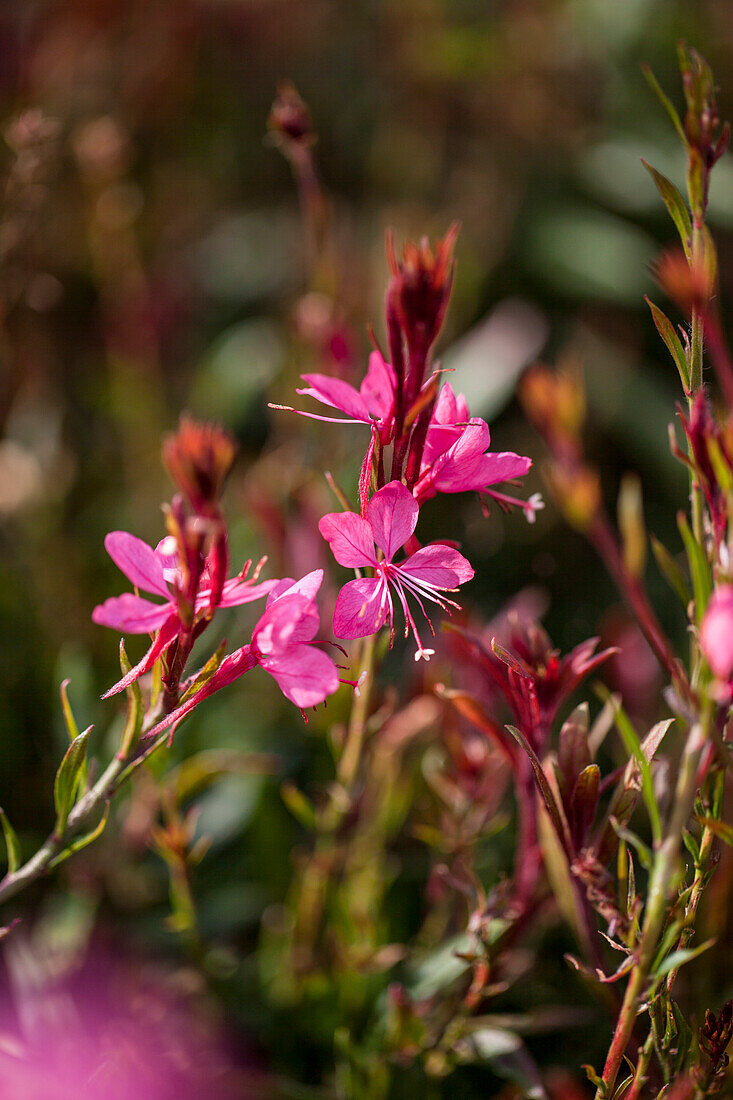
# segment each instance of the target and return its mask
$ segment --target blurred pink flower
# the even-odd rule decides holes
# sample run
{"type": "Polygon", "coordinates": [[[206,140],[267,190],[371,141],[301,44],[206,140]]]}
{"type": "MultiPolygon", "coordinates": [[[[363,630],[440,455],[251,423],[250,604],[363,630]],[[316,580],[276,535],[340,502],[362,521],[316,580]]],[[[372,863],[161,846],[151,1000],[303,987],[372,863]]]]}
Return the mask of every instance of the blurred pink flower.
{"type": "Polygon", "coordinates": [[[733,675],[733,585],[723,583],[713,593],[703,618],[700,630],[700,645],[713,673],[719,680],[728,681],[733,675]]]}
{"type": "Polygon", "coordinates": [[[146,736],[151,739],[170,726],[173,732],[182,719],[202,701],[258,665],[274,678],[286,698],[302,710],[319,704],[337,689],[339,682],[337,669],[332,659],[314,645],[314,638],[319,626],[319,616],[315,599],[323,577],[323,570],[316,570],[297,581],[287,578],[276,583],[269,596],[266,609],[256,625],[250,642],[225,657],[214,674],[202,687],[158,723],[146,736]]]}
{"type": "Polygon", "coordinates": [[[390,442],[394,431],[395,377],[393,367],[386,362],[380,353],[375,350],[370,355],[367,373],[358,390],[347,382],[335,377],[319,374],[308,374],[303,376],[303,380],[308,383],[308,387],[296,391],[299,395],[312,397],[319,402],[346,414],[343,419],[293,409],[288,406],[274,405],[270,407],[293,411],[308,418],[337,423],[361,422],[367,424],[376,424],[382,444],[390,442]]]}
{"type": "Polygon", "coordinates": [[[419,549],[402,563],[393,563],[394,554],[411,538],[417,524],[419,507],[414,497],[400,482],[392,481],[374,495],[367,506],[365,518],[349,512],[327,514],[320,520],[319,529],[330,545],[335,558],[342,565],[355,568],[372,567],[378,575],[348,582],[339,593],[334,615],[334,633],[340,638],[351,639],[373,635],[388,619],[393,636],[394,632],[392,588],[396,593],[405,614],[405,636],[412,630],[418,648],[414,658],[428,658],[434,651],[423,647],[407,602],[408,593],[415,597],[432,631],[432,625],[421,600],[425,599],[447,610],[456,603],[441,596],[437,592],[453,591],[474,576],[470,563],[456,550],[438,542],[419,549]],[[374,544],[385,554],[379,561],[374,544]]]}
{"type": "MultiPolygon", "coordinates": [[[[107,692],[105,698],[122,690],[150,668],[156,660],[178,635],[180,623],[176,592],[180,587],[180,572],[176,553],[171,551],[169,538],[163,539],[154,550],[134,535],[116,530],[105,537],[105,547],[110,557],[136,588],[165,598],[165,603],[156,603],[137,594],[127,593],[108,599],[93,610],[92,618],[95,623],[126,633],[137,634],[159,632],[141,662],[107,692]]],[[[267,595],[279,581],[269,580],[256,584],[258,569],[250,579],[245,579],[249,568],[249,561],[239,575],[225,582],[218,606],[225,608],[245,604],[267,595]]],[[[202,575],[195,607],[196,612],[208,607],[211,595],[211,582],[207,568],[202,575]]]]}

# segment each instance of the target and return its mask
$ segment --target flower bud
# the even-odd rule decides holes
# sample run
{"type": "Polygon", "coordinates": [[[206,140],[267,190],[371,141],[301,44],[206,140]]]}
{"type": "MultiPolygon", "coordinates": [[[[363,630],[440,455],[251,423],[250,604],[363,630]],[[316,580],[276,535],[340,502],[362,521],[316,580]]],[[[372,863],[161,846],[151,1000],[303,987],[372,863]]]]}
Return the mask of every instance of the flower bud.
{"type": "MultiPolygon", "coordinates": [[[[459,230],[459,223],[453,223],[443,239],[438,241],[433,250],[427,237],[423,237],[418,245],[408,240],[404,246],[401,260],[397,258],[391,236],[387,239],[387,253],[392,276],[387,292],[387,309],[395,313],[402,329],[411,355],[416,353],[424,357],[437,337],[444,319],[450,295],[454,270],[453,251],[459,230]]],[[[423,381],[421,377],[412,388],[414,397],[423,381]]]]}
{"type": "Polygon", "coordinates": [[[164,441],[162,451],[163,461],[171,477],[187,498],[195,512],[199,514],[209,514],[216,509],[224,481],[232,466],[236,451],[236,445],[232,437],[218,425],[198,422],[185,415],[181,417],[177,433],[168,436],[164,441]]]}
{"type": "Polygon", "coordinates": [[[277,94],[268,118],[268,129],[275,139],[285,144],[291,143],[300,146],[311,146],[316,140],[310,111],[292,83],[286,82],[279,85],[277,94]]]}

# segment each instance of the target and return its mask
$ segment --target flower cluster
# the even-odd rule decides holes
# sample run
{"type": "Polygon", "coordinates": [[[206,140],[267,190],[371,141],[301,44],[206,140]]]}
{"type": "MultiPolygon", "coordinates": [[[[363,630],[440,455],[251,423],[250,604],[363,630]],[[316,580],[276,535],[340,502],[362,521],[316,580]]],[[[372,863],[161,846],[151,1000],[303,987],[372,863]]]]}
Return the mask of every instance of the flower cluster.
{"type": "Polygon", "coordinates": [[[495,487],[528,474],[532,460],[511,452],[490,452],[490,429],[483,419],[471,416],[465,397],[441,381],[442,371],[431,369],[431,351],[445,318],[453,276],[453,249],[458,228],[454,225],[433,250],[425,239],[418,245],[408,242],[399,261],[389,240],[388,253],[392,275],[386,294],[386,320],[391,362],[377,349],[371,353],[367,372],[358,389],[342,379],[321,374],[304,374],[305,387],[296,391],[340,413],[341,417],[284,406],[274,406],[313,419],[338,423],[363,423],[371,428],[371,439],[363,461],[359,489],[360,516],[350,512],[326,514],[319,526],[338,563],[352,569],[369,569],[372,575],[348,581],[339,594],[334,617],[334,633],[344,640],[374,635],[388,621],[394,639],[394,594],[404,613],[406,637],[411,631],[417,646],[415,659],[428,659],[434,651],[423,646],[407,597],[414,598],[433,632],[423,600],[447,610],[458,605],[441,593],[454,591],[474,575],[469,562],[452,546],[438,542],[421,548],[415,536],[421,506],[436,495],[472,491],[495,500],[504,508],[519,506],[531,522],[542,503],[538,493],[523,501],[495,487]],[[391,447],[391,476],[386,478],[386,449],[391,447]],[[402,546],[408,556],[398,563],[392,559],[402,546]]]}
{"type": "MultiPolygon", "coordinates": [[[[349,511],[325,515],[318,526],[339,564],[357,570],[357,577],[344,585],[336,602],[333,626],[336,637],[347,640],[374,635],[388,622],[391,643],[395,634],[395,602],[403,609],[406,638],[411,632],[416,644],[415,660],[428,660],[434,651],[423,644],[413,610],[415,603],[434,634],[426,603],[448,612],[459,605],[448,596],[473,577],[471,564],[455,547],[444,541],[421,547],[415,536],[421,505],[436,494],[472,491],[496,499],[505,509],[517,504],[531,521],[542,502],[537,496],[521,501],[495,487],[527,474],[532,460],[511,452],[491,453],[489,425],[470,414],[465,398],[446,383],[440,388],[441,371],[430,371],[431,351],[445,317],[453,274],[452,252],[457,230],[454,226],[433,251],[425,240],[418,246],[408,243],[400,261],[389,247],[392,276],[387,293],[387,322],[392,364],[376,349],[371,355],[366,376],[358,390],[343,380],[313,373],[303,377],[308,387],[298,391],[345,415],[339,418],[304,412],[315,419],[359,422],[371,427],[371,439],[363,462],[359,488],[360,514],[349,511]],[[385,476],[385,449],[392,448],[390,481],[385,476]],[[404,547],[404,559],[394,559],[404,547]]],[[[94,621],[125,633],[150,633],[153,639],[144,657],[107,692],[108,696],[126,688],[161,659],[164,690],[162,713],[148,736],[176,726],[198,703],[258,664],[275,678],[285,696],[301,709],[321,703],[338,687],[339,677],[333,660],[313,644],[319,622],[315,599],[322,580],[321,569],[298,580],[258,580],[262,562],[249,577],[249,562],[238,575],[228,580],[228,533],[218,505],[222,487],[234,457],[234,443],[223,430],[183,418],[177,433],[164,442],[163,459],[179,489],[166,510],[168,534],[154,549],[129,533],[111,532],[105,548],[137,591],[109,599],[94,610],[94,621]],[[267,596],[267,607],[247,643],[198,678],[182,679],[192,646],[219,609],[242,605],[267,596]],[[140,595],[140,590],[160,598],[158,603],[140,595]]]]}
{"type": "Polygon", "coordinates": [[[218,505],[224,479],[235,454],[232,440],[217,427],[197,424],[184,416],[178,432],[164,443],[163,457],[181,492],[176,494],[166,510],[169,534],[153,549],[134,535],[120,531],[109,533],[104,543],[110,556],[137,591],[110,598],[93,610],[93,621],[126,634],[152,634],[151,644],[143,658],[106,693],[108,697],[128,687],[161,660],[164,690],[161,716],[146,736],[152,738],[168,727],[174,728],[201,701],[258,665],[274,677],[285,697],[302,709],[320,704],[338,688],[339,676],[332,658],[312,644],[319,627],[316,597],[323,575],[320,569],[300,579],[258,580],[264,558],[249,577],[250,562],[234,577],[227,580],[228,534],[218,505]],[[253,630],[251,641],[233,652],[197,677],[181,679],[194,642],[208,627],[216,611],[246,604],[267,596],[266,609],[253,630]],[[141,590],[163,599],[157,603],[140,595],[141,590]]]}

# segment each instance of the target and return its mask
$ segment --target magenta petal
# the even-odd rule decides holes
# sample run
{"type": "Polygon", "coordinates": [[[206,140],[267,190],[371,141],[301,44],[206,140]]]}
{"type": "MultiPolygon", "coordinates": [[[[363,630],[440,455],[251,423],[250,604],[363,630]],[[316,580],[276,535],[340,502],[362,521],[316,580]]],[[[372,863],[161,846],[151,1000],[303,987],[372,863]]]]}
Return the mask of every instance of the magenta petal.
{"type": "Polygon", "coordinates": [[[417,524],[419,507],[413,496],[401,482],[393,481],[374,494],[367,507],[367,518],[373,533],[374,541],[384,552],[389,562],[393,556],[404,544],[413,533],[417,524]]]}
{"type": "Polygon", "coordinates": [[[474,575],[474,570],[466,558],[453,548],[440,544],[431,544],[420,549],[403,563],[399,564],[399,571],[433,587],[441,589],[452,589],[472,579],[474,575]]]}
{"type": "Polygon", "coordinates": [[[374,540],[370,524],[364,519],[352,512],[326,513],[319,522],[319,529],[323,537],[330,545],[335,559],[342,565],[356,568],[376,565],[377,561],[374,548],[374,540]]]}
{"type": "Polygon", "coordinates": [[[317,609],[312,600],[296,592],[279,597],[267,608],[256,625],[252,637],[252,643],[258,657],[272,655],[295,644],[309,641],[315,636],[319,626],[319,617],[317,609]]]}
{"type": "Polygon", "coordinates": [[[180,629],[180,624],[177,615],[173,614],[163,624],[147,652],[138,664],[134,667],[119,681],[104,694],[102,698],[107,698],[125,689],[137,679],[149,670],[160,656],[177,637],[180,629]]]}
{"type": "Polygon", "coordinates": [[[360,387],[360,393],[370,414],[382,422],[386,421],[392,416],[396,384],[394,371],[391,365],[385,362],[381,354],[375,350],[370,353],[368,371],[360,387]]]}
{"type": "Polygon", "coordinates": [[[113,531],[106,536],[104,544],[109,555],[118,567],[137,588],[168,597],[169,591],[166,584],[162,565],[160,559],[150,546],[131,534],[123,531],[113,531]]]}
{"type": "Polygon", "coordinates": [[[338,674],[333,660],[316,647],[304,644],[299,644],[273,656],[261,659],[259,663],[263,669],[273,676],[286,698],[302,709],[317,705],[338,688],[338,674]]]}
{"type": "MultiPolygon", "coordinates": [[[[254,585],[246,580],[241,581],[237,578],[233,578],[225,582],[219,606],[224,608],[242,605],[256,600],[268,595],[279,583],[276,579],[268,580],[254,585]]],[[[209,592],[201,593],[202,603],[208,602],[209,592]]]]}
{"type": "Polygon", "coordinates": [[[340,591],[335,607],[333,625],[334,634],[341,639],[353,639],[373,635],[386,621],[388,613],[388,606],[383,579],[365,578],[348,582],[340,591]],[[385,596],[384,602],[381,598],[384,592],[385,596]]]}
{"type": "Polygon", "coordinates": [[[107,626],[120,632],[133,634],[152,633],[160,627],[171,612],[171,602],[164,605],[155,604],[148,600],[130,593],[126,593],[118,597],[109,598],[102,604],[94,608],[91,619],[98,625],[107,626]]]}
{"type": "Polygon", "coordinates": [[[351,385],[337,378],[320,374],[308,374],[302,376],[304,381],[309,384],[309,388],[299,389],[295,392],[301,395],[312,397],[320,402],[343,412],[357,420],[366,422],[370,420],[369,411],[363,398],[351,385]]]}
{"type": "Polygon", "coordinates": [[[249,645],[245,645],[240,649],[225,657],[216,672],[196,693],[167,715],[151,730],[146,735],[146,740],[151,740],[168,727],[172,727],[171,736],[184,717],[202,701],[254,667],[256,662],[249,645]]]}
{"type": "Polygon", "coordinates": [[[323,579],[323,569],[317,569],[297,580],[290,578],[284,578],[276,582],[272,590],[268,595],[266,607],[269,608],[274,601],[287,594],[301,594],[312,600],[315,598],[323,579]]]}

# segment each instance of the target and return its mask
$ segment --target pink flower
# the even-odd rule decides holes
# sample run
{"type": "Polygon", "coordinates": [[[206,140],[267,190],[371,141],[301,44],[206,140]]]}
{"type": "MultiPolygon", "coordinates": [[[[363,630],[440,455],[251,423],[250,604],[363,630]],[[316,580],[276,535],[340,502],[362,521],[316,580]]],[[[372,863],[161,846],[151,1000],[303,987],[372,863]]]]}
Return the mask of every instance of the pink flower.
{"type": "Polygon", "coordinates": [[[418,520],[419,506],[412,494],[399,482],[392,481],[374,495],[366,508],[366,519],[349,512],[327,514],[320,520],[319,529],[330,545],[335,558],[342,565],[355,568],[372,567],[377,576],[350,581],[342,589],[337,600],[334,616],[334,633],[340,638],[351,639],[373,635],[388,619],[394,635],[394,610],[391,589],[396,593],[405,615],[405,636],[412,630],[418,648],[414,659],[427,658],[435,651],[424,648],[407,601],[408,593],[416,599],[432,631],[432,627],[422,601],[427,600],[447,610],[458,605],[437,594],[454,590],[475,575],[471,565],[458,551],[439,542],[420,549],[403,562],[396,564],[391,559],[413,534],[418,520]],[[375,549],[375,543],[385,556],[380,560],[375,549]]]}
{"type": "Polygon", "coordinates": [[[531,459],[509,452],[487,452],[490,442],[490,429],[483,419],[470,416],[463,394],[456,395],[447,382],[441,389],[428,430],[420,466],[420,474],[412,490],[419,504],[439,493],[474,491],[486,493],[503,504],[521,506],[530,522],[534,520],[536,511],[544,505],[537,494],[525,501],[500,493],[491,486],[526,475],[532,464],[531,459]]]}
{"type": "Polygon", "coordinates": [[[196,692],[155,726],[146,737],[152,738],[171,725],[174,730],[183,718],[202,701],[258,665],[274,677],[284,696],[302,710],[319,704],[337,689],[339,682],[337,669],[332,659],[312,644],[320,623],[315,597],[323,579],[323,570],[316,570],[296,582],[289,578],[279,581],[270,593],[265,611],[254,628],[251,641],[225,657],[212,677],[196,692]]]}
{"type": "Polygon", "coordinates": [[[723,583],[713,593],[707,607],[700,629],[700,644],[708,663],[716,678],[722,681],[729,681],[733,675],[733,585],[723,583]]]}
{"type": "Polygon", "coordinates": [[[394,429],[394,403],[396,382],[393,367],[386,362],[377,350],[370,354],[367,373],[358,390],[343,380],[320,374],[309,374],[302,376],[308,387],[295,391],[300,395],[312,397],[320,403],[345,413],[344,419],[293,409],[287,406],[273,405],[269,407],[293,411],[308,418],[337,423],[361,422],[367,424],[376,424],[383,444],[391,440],[394,429]]]}
{"type": "MultiPolygon", "coordinates": [[[[116,531],[105,536],[105,547],[110,557],[136,588],[164,598],[165,603],[156,603],[137,594],[127,593],[108,599],[93,610],[92,617],[94,622],[126,634],[158,633],[150,648],[140,663],[106,693],[105,697],[121,690],[147,671],[177,636],[181,627],[175,593],[180,577],[176,554],[169,551],[170,539],[163,539],[154,550],[140,539],[126,532],[116,531]]],[[[245,579],[249,563],[239,575],[225,582],[218,607],[231,607],[250,602],[266,595],[278,582],[272,579],[255,585],[256,574],[249,580],[245,579]]],[[[208,607],[211,591],[209,572],[204,570],[196,600],[196,612],[208,607]]]]}

